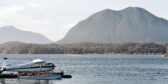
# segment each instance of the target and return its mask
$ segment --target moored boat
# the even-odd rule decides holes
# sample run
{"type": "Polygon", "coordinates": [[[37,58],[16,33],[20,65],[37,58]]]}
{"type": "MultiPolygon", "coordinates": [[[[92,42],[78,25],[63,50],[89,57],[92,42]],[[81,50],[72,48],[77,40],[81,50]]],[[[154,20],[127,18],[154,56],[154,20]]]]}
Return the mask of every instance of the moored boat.
{"type": "Polygon", "coordinates": [[[34,61],[29,63],[23,64],[18,64],[12,65],[10,62],[10,65],[7,61],[6,62],[7,58],[4,58],[4,62],[2,68],[0,70],[0,77],[3,78],[1,77],[5,78],[3,77],[8,78],[15,78],[17,77],[19,79],[36,80],[55,80],[63,78],[63,77],[65,78],[69,78],[73,77],[70,75],[66,75],[64,76],[64,72],[63,71],[61,72],[55,72],[53,71],[55,67],[56,66],[52,63],[46,63],[46,61],[40,59],[34,60],[32,60],[34,61]],[[5,76],[1,74],[4,71],[10,71],[17,72],[17,75],[9,75],[11,76],[5,75],[5,76]]]}

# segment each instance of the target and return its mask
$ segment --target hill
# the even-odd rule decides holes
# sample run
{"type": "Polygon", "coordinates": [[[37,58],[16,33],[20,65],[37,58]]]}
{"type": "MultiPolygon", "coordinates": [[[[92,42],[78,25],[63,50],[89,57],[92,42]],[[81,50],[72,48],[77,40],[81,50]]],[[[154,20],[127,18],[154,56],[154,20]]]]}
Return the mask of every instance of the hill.
{"type": "Polygon", "coordinates": [[[20,42],[31,43],[38,43],[43,44],[49,43],[53,42],[44,36],[38,33],[31,32],[27,31],[25,31],[18,29],[13,26],[3,26],[5,27],[1,27],[0,30],[0,43],[2,43],[14,41],[20,42]]]}
{"type": "Polygon", "coordinates": [[[103,43],[126,43],[130,42],[143,43],[147,43],[151,42],[158,43],[164,43],[168,42],[168,21],[162,18],[160,18],[152,14],[146,10],[142,8],[134,7],[128,7],[128,8],[118,11],[107,9],[100,11],[92,15],[86,19],[81,21],[76,25],[72,28],[70,30],[63,39],[60,40],[55,43],[59,43],[61,44],[70,43],[77,43],[84,42],[103,43]]]}

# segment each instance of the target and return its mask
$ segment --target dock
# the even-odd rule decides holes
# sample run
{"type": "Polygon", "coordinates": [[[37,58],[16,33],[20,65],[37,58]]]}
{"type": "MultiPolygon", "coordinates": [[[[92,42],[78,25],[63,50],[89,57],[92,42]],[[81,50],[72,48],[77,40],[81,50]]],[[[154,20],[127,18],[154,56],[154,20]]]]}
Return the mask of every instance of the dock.
{"type": "MultiPolygon", "coordinates": [[[[13,78],[11,79],[15,78],[14,79],[17,78],[18,78],[18,74],[1,74],[0,77],[0,79],[10,79],[13,78]]],[[[62,75],[62,78],[72,78],[72,76],[70,75],[62,75]]]]}

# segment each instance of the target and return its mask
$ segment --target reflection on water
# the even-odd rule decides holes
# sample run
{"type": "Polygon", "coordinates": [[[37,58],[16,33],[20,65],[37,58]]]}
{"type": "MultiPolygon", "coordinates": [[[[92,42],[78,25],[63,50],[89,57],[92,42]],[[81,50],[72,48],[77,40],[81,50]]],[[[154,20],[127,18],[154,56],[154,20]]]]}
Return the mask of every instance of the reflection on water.
{"type": "Polygon", "coordinates": [[[42,81],[38,80],[37,81],[36,80],[34,84],[49,84],[49,80],[42,81]]]}
{"type": "Polygon", "coordinates": [[[4,79],[0,79],[0,83],[2,84],[6,84],[4,79]]]}

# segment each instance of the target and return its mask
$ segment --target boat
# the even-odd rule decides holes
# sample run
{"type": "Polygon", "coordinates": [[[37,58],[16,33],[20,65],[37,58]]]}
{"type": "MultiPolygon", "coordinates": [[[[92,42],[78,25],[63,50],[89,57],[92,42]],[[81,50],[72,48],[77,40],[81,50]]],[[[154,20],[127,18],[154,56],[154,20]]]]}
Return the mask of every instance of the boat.
{"type": "Polygon", "coordinates": [[[36,59],[31,62],[22,64],[14,64],[7,62],[7,58],[4,58],[4,63],[2,64],[2,68],[0,70],[1,74],[4,71],[13,71],[18,72],[18,79],[22,79],[37,80],[52,80],[61,79],[64,73],[62,71],[61,73],[55,72],[53,71],[55,67],[55,66],[53,63],[49,63],[45,61],[40,59],[36,59]]]}
{"type": "Polygon", "coordinates": [[[1,70],[0,68],[1,73],[4,71],[40,71],[38,70],[45,71],[49,71],[54,69],[55,67],[56,66],[52,63],[48,63],[45,61],[40,59],[36,59],[31,62],[22,64],[15,64],[11,63],[6,59],[8,58],[4,58],[2,66],[1,70]],[[40,67],[38,63],[41,63],[41,67],[40,67]]]}

